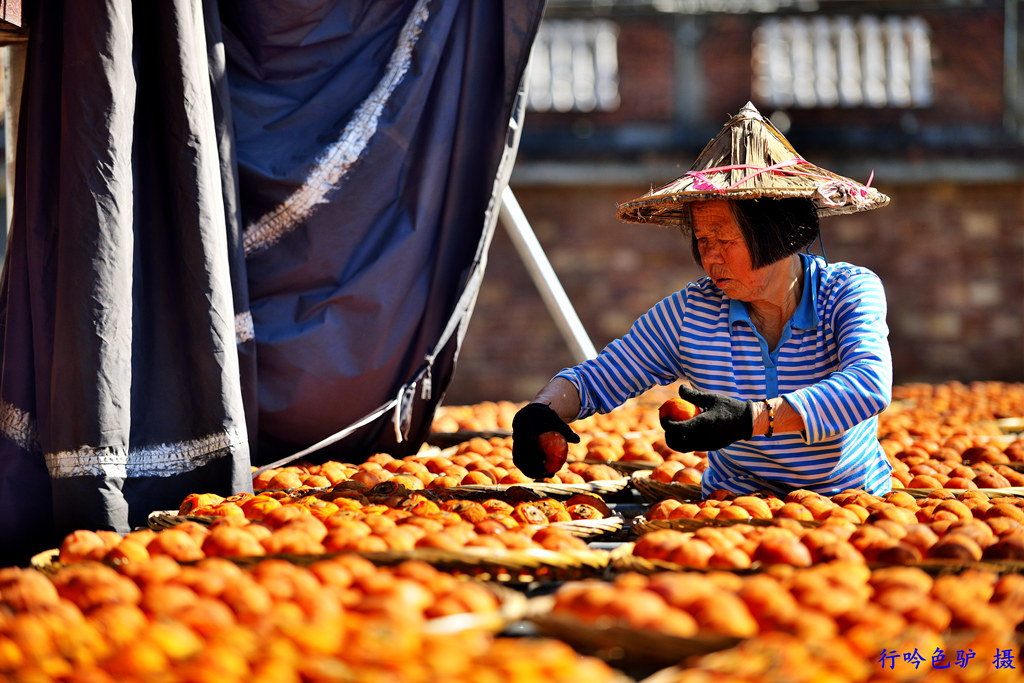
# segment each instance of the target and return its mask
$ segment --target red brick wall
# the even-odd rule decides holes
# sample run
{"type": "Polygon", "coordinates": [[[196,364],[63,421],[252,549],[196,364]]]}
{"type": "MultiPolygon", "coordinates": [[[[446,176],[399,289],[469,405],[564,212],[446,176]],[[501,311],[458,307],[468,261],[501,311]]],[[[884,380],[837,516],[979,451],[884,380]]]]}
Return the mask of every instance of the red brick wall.
{"type": "MultiPolygon", "coordinates": [[[[830,261],[848,261],[869,267],[881,276],[888,296],[890,336],[896,382],[968,380],[1024,381],[1024,187],[1020,184],[981,186],[935,185],[879,185],[893,198],[888,208],[822,220],[825,251],[830,261]]],[[[598,349],[627,330],[631,322],[662,297],[702,274],[690,256],[688,243],[673,229],[622,223],[614,218],[616,204],[643,194],[647,187],[611,186],[586,188],[512,187],[589,335],[598,349]]],[[[528,399],[550,376],[573,360],[502,226],[497,227],[486,276],[445,404],[528,399]]]]}
{"type": "MultiPolygon", "coordinates": [[[[938,11],[914,13],[925,21],[931,33],[934,105],[930,107],[911,110],[919,126],[1000,125],[1003,115],[1004,17],[1001,5],[954,11],[938,11]]],[[[610,127],[625,122],[659,124],[673,121],[676,91],[674,21],[669,14],[656,18],[618,17],[619,35],[620,108],[613,112],[590,112],[584,117],[596,127],[610,127]]],[[[765,16],[757,14],[734,15],[724,14],[695,18],[699,33],[696,72],[703,81],[693,90],[698,93],[702,121],[716,127],[752,97],[751,51],[753,31],[765,16]]],[[[817,109],[788,111],[797,130],[806,125],[864,125],[866,116],[876,125],[898,126],[905,111],[898,109],[851,108],[817,109]]],[[[532,130],[565,127],[568,121],[579,121],[584,115],[530,112],[528,123],[532,130]]]]}

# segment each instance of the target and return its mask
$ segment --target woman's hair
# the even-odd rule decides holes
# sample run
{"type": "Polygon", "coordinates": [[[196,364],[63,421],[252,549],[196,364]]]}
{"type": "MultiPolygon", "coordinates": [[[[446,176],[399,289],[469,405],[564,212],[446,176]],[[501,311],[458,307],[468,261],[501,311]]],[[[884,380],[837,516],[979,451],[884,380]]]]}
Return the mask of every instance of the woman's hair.
{"type": "MultiPolygon", "coordinates": [[[[797,252],[811,244],[819,233],[819,220],[815,206],[810,199],[800,198],[766,199],[727,200],[750,253],[752,268],[762,268],[797,252]]],[[[702,264],[693,228],[691,211],[683,221],[682,230],[690,232],[692,252],[696,262],[702,264]]]]}

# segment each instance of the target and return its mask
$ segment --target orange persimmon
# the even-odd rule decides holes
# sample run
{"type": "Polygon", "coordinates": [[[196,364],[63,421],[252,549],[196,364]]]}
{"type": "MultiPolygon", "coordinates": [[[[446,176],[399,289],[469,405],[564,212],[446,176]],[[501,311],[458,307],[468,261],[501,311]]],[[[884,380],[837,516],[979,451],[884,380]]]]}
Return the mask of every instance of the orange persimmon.
{"type": "Polygon", "coordinates": [[[541,449],[545,456],[545,471],[550,475],[559,471],[565,463],[568,456],[568,444],[566,438],[558,432],[554,431],[549,431],[541,434],[538,438],[538,442],[541,449]]]}
{"type": "Polygon", "coordinates": [[[670,398],[661,405],[659,409],[659,419],[666,418],[673,421],[683,421],[688,420],[700,413],[700,408],[693,404],[681,398],[670,398]]]}

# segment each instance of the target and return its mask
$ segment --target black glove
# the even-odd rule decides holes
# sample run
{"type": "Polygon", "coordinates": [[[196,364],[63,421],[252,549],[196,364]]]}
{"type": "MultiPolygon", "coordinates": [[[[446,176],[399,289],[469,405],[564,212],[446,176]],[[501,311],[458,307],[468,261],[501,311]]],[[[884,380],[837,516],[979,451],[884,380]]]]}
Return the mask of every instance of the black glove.
{"type": "Polygon", "coordinates": [[[663,418],[659,421],[665,432],[665,441],[670,448],[678,452],[709,451],[720,449],[738,440],[750,439],[753,433],[753,402],[734,399],[721,394],[704,392],[682,385],[678,388],[680,397],[696,405],[701,412],[689,420],[675,421],[663,418]]]}
{"type": "Polygon", "coordinates": [[[540,447],[538,439],[541,434],[552,431],[562,434],[568,443],[579,443],[580,437],[548,405],[539,403],[529,403],[517,412],[512,421],[513,436],[513,462],[525,475],[534,479],[539,479],[549,476],[545,468],[546,457],[540,447]]]}

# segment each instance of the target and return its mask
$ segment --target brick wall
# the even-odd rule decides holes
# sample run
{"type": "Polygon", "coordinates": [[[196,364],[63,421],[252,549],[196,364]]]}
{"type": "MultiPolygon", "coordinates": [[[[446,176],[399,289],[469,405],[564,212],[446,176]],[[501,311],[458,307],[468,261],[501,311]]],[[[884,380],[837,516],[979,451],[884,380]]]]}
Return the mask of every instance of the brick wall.
{"type": "MultiPolygon", "coordinates": [[[[893,201],[884,209],[822,220],[825,251],[830,261],[850,261],[870,268],[881,276],[888,296],[890,336],[896,382],[968,380],[1024,381],[1024,188],[1021,184],[892,186],[879,183],[893,201]]],[[[616,203],[640,196],[648,187],[608,186],[586,188],[513,186],[517,198],[597,349],[626,331],[629,325],[653,303],[703,274],[691,259],[688,243],[673,229],[620,223],[614,217],[616,203]]],[[[528,399],[553,374],[573,360],[503,227],[499,225],[491,248],[488,269],[445,404],[528,399]]]]}
{"type": "MultiPolygon", "coordinates": [[[[578,128],[608,131],[625,124],[656,126],[683,124],[675,107],[687,106],[695,112],[690,124],[699,124],[715,131],[748,100],[757,100],[752,95],[751,47],[755,28],[765,19],[765,14],[707,15],[692,19],[698,35],[692,48],[681,47],[672,15],[652,17],[617,17],[621,106],[616,111],[563,114],[555,112],[531,112],[527,122],[529,132],[578,128]],[[678,59],[687,62],[684,73],[677,73],[678,59]],[[693,98],[694,102],[677,103],[679,97],[693,98]]],[[[938,138],[943,151],[957,142],[956,132],[966,128],[1000,128],[1003,119],[1004,11],[1000,4],[949,10],[912,12],[930,27],[934,105],[915,109],[861,107],[797,109],[787,111],[797,138],[792,140],[806,156],[818,156],[819,150],[800,144],[802,135],[828,147],[848,129],[869,128],[879,132],[900,131],[901,154],[919,147],[930,148],[938,138]]],[[[893,3],[893,13],[902,14],[905,3],[893,3]]],[[[961,142],[976,145],[978,141],[964,137],[961,142]]],[[[576,140],[583,149],[588,143],[586,139],[576,140]]],[[[889,12],[872,12],[884,16],[889,12]]]]}

